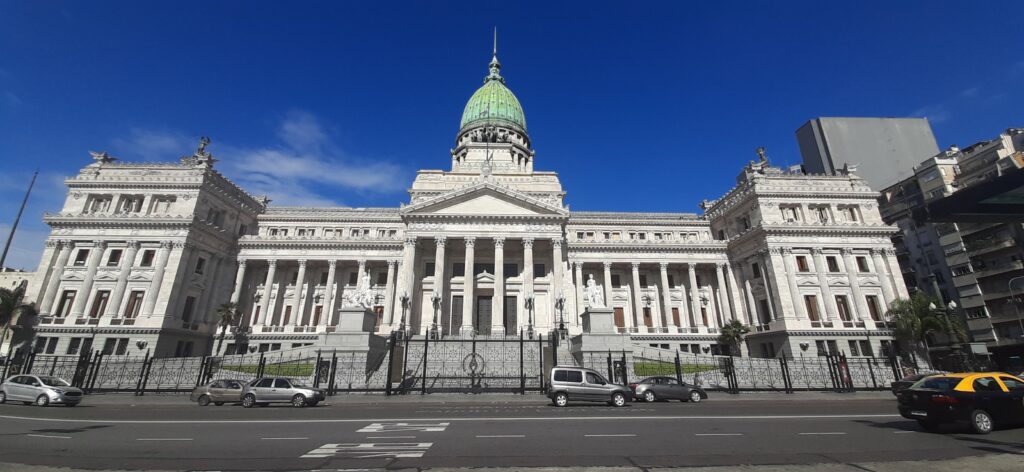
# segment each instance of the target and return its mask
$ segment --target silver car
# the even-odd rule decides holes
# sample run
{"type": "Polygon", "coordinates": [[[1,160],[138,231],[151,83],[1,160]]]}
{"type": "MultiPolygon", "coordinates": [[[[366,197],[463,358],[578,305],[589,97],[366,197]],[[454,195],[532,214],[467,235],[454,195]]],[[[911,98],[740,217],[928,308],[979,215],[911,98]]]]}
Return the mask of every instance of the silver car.
{"type": "Polygon", "coordinates": [[[624,406],[632,397],[632,393],[626,387],[608,382],[597,372],[590,369],[566,366],[566,367],[559,366],[552,369],[547,395],[552,401],[555,406],[563,407],[567,405],[569,401],[581,401],[606,402],[613,406],[618,407],[624,406]]]}
{"type": "Polygon", "coordinates": [[[242,407],[249,408],[258,405],[264,405],[272,403],[290,403],[296,407],[315,406],[326,398],[326,392],[322,389],[316,389],[304,385],[300,382],[284,377],[264,377],[255,380],[246,385],[242,393],[242,407]]]}
{"type": "Polygon", "coordinates": [[[18,375],[9,378],[0,385],[0,404],[9,401],[21,401],[27,404],[35,404],[39,406],[46,406],[50,404],[61,404],[72,407],[80,403],[83,397],[83,391],[72,386],[64,380],[56,377],[31,375],[18,375]]]}

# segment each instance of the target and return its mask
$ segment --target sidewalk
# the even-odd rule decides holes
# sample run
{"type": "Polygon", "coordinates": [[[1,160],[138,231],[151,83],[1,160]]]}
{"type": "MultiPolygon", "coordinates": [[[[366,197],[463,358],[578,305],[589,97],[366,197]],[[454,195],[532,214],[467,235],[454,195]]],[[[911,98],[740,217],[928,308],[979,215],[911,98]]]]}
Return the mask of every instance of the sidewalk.
{"type": "MultiPolygon", "coordinates": [[[[341,393],[334,396],[328,397],[322,406],[343,405],[429,404],[465,404],[469,405],[492,404],[523,404],[547,403],[549,399],[538,393],[529,393],[524,395],[501,393],[477,394],[439,393],[423,395],[418,393],[387,396],[381,393],[341,393]]],[[[710,398],[706,402],[721,403],[725,402],[788,401],[800,402],[815,401],[874,401],[895,399],[889,391],[872,391],[870,392],[836,393],[832,392],[797,392],[790,394],[778,392],[748,392],[733,394],[710,392],[710,398]]],[[[143,396],[135,396],[130,393],[97,393],[86,396],[83,403],[98,405],[130,405],[134,406],[159,405],[179,405],[188,402],[188,394],[148,393],[143,396]]]]}

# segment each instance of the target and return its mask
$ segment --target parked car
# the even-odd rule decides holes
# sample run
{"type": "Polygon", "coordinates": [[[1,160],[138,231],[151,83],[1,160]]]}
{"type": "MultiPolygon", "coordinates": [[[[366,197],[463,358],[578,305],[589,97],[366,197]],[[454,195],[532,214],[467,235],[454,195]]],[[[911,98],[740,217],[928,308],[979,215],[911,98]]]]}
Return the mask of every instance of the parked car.
{"type": "Polygon", "coordinates": [[[206,385],[196,387],[192,392],[190,396],[190,401],[196,402],[201,406],[206,406],[212,403],[217,406],[221,406],[225,403],[240,403],[245,382],[241,380],[227,379],[212,382],[206,385]]]}
{"type": "Polygon", "coordinates": [[[46,406],[50,404],[62,404],[69,407],[75,406],[81,402],[83,397],[83,392],[62,379],[50,376],[24,375],[17,375],[9,378],[0,385],[0,404],[9,401],[21,401],[27,404],[35,404],[39,406],[46,406]]]}
{"type": "Polygon", "coordinates": [[[986,434],[992,431],[996,425],[1006,425],[1024,423],[1024,380],[1004,373],[988,372],[984,373],[964,373],[929,376],[917,382],[913,386],[898,393],[898,410],[903,417],[916,420],[926,430],[935,430],[943,423],[965,423],[977,434],[986,434]]]}
{"type": "Polygon", "coordinates": [[[258,405],[262,406],[272,403],[291,403],[294,407],[315,406],[326,398],[326,391],[322,389],[316,389],[304,385],[300,382],[284,377],[264,377],[255,380],[244,386],[241,401],[243,407],[248,408],[258,405]]]}
{"type": "Polygon", "coordinates": [[[633,393],[634,398],[648,402],[652,402],[660,400],[678,400],[696,403],[709,397],[703,388],[680,381],[674,377],[664,376],[653,376],[628,385],[633,393]]]}
{"type": "Polygon", "coordinates": [[[623,406],[632,398],[632,393],[626,387],[608,382],[600,374],[593,370],[584,368],[557,366],[551,370],[550,379],[547,395],[552,401],[555,406],[563,407],[567,405],[569,401],[584,401],[605,402],[617,407],[623,406]]]}
{"type": "Polygon", "coordinates": [[[899,392],[910,387],[922,379],[929,376],[936,375],[936,373],[920,373],[916,374],[912,374],[891,383],[891,390],[894,395],[898,395],[899,392]]]}

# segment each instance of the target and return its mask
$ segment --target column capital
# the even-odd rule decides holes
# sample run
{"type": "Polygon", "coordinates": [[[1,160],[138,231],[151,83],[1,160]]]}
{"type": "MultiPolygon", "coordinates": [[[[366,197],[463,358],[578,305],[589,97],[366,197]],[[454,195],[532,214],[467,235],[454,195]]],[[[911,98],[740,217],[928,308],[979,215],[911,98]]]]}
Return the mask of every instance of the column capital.
{"type": "Polygon", "coordinates": [[[720,271],[725,268],[726,264],[723,262],[715,262],[716,270],[720,271]]]}
{"type": "Polygon", "coordinates": [[[403,243],[405,247],[415,246],[417,243],[417,238],[412,236],[406,236],[403,243]]]}
{"type": "Polygon", "coordinates": [[[172,247],[178,249],[182,249],[190,246],[187,242],[183,241],[174,241],[170,243],[172,247]]]}
{"type": "Polygon", "coordinates": [[[338,261],[334,259],[330,259],[327,261],[328,263],[329,268],[335,268],[337,264],[338,261]]]}
{"type": "Polygon", "coordinates": [[[246,268],[247,264],[247,259],[242,259],[238,260],[238,265],[240,269],[242,269],[246,268]]]}
{"type": "Polygon", "coordinates": [[[99,249],[101,250],[106,248],[107,247],[107,243],[104,239],[100,241],[96,241],[94,244],[94,248],[99,249]]]}
{"type": "Polygon", "coordinates": [[[780,248],[782,255],[788,256],[789,255],[793,253],[793,252],[792,248],[788,247],[782,247],[784,248],[780,248]]]}
{"type": "Polygon", "coordinates": [[[887,257],[896,255],[896,252],[894,248],[883,248],[881,251],[883,255],[887,256],[887,257]]]}
{"type": "Polygon", "coordinates": [[[135,240],[127,240],[126,243],[126,248],[131,249],[138,249],[140,245],[139,241],[135,240]]]}
{"type": "Polygon", "coordinates": [[[49,248],[53,248],[62,246],[62,241],[58,240],[47,240],[45,243],[45,247],[49,248]]]}
{"type": "Polygon", "coordinates": [[[660,262],[659,264],[659,268],[661,272],[666,272],[668,268],[669,264],[670,263],[664,262],[660,262]]]}
{"type": "Polygon", "coordinates": [[[553,248],[557,249],[561,249],[563,245],[563,240],[561,237],[557,237],[559,238],[552,239],[552,244],[553,248]]]}
{"type": "Polygon", "coordinates": [[[610,270],[612,263],[610,262],[603,262],[603,268],[606,270],[610,270]]]}
{"type": "Polygon", "coordinates": [[[298,259],[297,262],[300,269],[303,268],[305,268],[307,264],[307,260],[305,259],[298,259]]]}
{"type": "Polygon", "coordinates": [[[633,271],[638,271],[639,267],[640,264],[636,262],[632,262],[631,265],[632,272],[633,271]]]}
{"type": "Polygon", "coordinates": [[[494,237],[493,240],[495,248],[503,248],[505,241],[505,237],[494,237]]]}
{"type": "Polygon", "coordinates": [[[534,239],[532,238],[523,238],[522,243],[524,248],[528,248],[532,249],[534,243],[534,239]]]}
{"type": "Polygon", "coordinates": [[[169,240],[161,240],[159,244],[161,248],[165,249],[169,249],[173,247],[173,242],[169,240]]]}
{"type": "Polygon", "coordinates": [[[840,252],[844,257],[852,255],[853,251],[851,248],[847,247],[842,247],[841,249],[840,247],[840,252]]]}
{"type": "Polygon", "coordinates": [[[365,258],[361,258],[357,260],[357,263],[361,271],[365,266],[367,261],[365,258]]]}
{"type": "Polygon", "coordinates": [[[275,259],[267,259],[267,262],[269,266],[274,267],[277,265],[277,260],[275,259]]]}
{"type": "Polygon", "coordinates": [[[391,269],[395,268],[398,263],[398,261],[394,260],[388,260],[387,263],[388,268],[391,269]]]}
{"type": "Polygon", "coordinates": [[[72,240],[67,239],[63,239],[57,241],[59,245],[61,245],[66,248],[71,249],[75,247],[75,242],[72,240]]]}
{"type": "Polygon", "coordinates": [[[465,244],[466,248],[474,248],[475,246],[475,237],[466,237],[465,240],[465,244]]]}
{"type": "Polygon", "coordinates": [[[810,249],[813,255],[819,255],[823,254],[823,249],[819,247],[814,247],[810,249]]]}
{"type": "Polygon", "coordinates": [[[770,256],[782,255],[783,253],[784,248],[776,247],[769,247],[767,251],[770,256]]]}
{"type": "Polygon", "coordinates": [[[437,248],[444,248],[446,244],[446,236],[435,236],[435,243],[437,248]]]}

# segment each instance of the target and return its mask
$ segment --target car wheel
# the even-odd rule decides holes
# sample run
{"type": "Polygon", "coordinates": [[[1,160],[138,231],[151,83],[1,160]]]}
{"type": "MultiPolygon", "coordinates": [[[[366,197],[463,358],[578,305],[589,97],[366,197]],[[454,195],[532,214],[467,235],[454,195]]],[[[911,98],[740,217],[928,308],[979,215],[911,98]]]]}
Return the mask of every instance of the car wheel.
{"type": "Polygon", "coordinates": [[[211,400],[209,396],[204,394],[199,397],[197,401],[198,405],[203,407],[208,406],[211,402],[211,400]]]}
{"type": "Polygon", "coordinates": [[[626,402],[626,398],[621,392],[617,392],[612,395],[611,401],[611,405],[616,407],[620,407],[624,406],[626,402]]]}
{"type": "Polygon", "coordinates": [[[917,422],[921,428],[927,431],[933,432],[939,430],[939,425],[937,422],[926,420],[922,420],[918,419],[917,422]]]}
{"type": "Polygon", "coordinates": [[[970,424],[972,431],[978,434],[988,434],[993,430],[994,424],[991,416],[985,410],[976,410],[971,413],[970,420],[970,424]]]}
{"type": "Polygon", "coordinates": [[[245,408],[253,408],[256,404],[256,400],[254,395],[250,394],[246,395],[242,398],[242,406],[245,408]]]}
{"type": "Polygon", "coordinates": [[[656,396],[654,392],[649,390],[645,392],[644,391],[643,397],[644,401],[652,403],[656,401],[656,396]]]}
{"type": "Polygon", "coordinates": [[[5,392],[1,391],[0,392],[0,404],[2,404],[6,402],[7,397],[5,392]]]}
{"type": "Polygon", "coordinates": [[[691,391],[689,397],[689,401],[694,403],[698,403],[703,399],[698,391],[691,391]]]}
{"type": "Polygon", "coordinates": [[[221,406],[225,403],[223,402],[214,402],[214,405],[217,406],[221,406]]]}
{"type": "Polygon", "coordinates": [[[307,404],[306,397],[300,394],[295,394],[292,398],[291,402],[294,407],[300,407],[298,408],[305,407],[307,404]]]}
{"type": "Polygon", "coordinates": [[[553,400],[554,405],[559,407],[563,407],[567,406],[568,402],[568,398],[567,394],[563,393],[557,393],[553,400]]]}
{"type": "Polygon", "coordinates": [[[44,407],[48,405],[49,403],[49,399],[45,394],[43,395],[39,395],[36,400],[35,403],[37,406],[44,407]]]}

